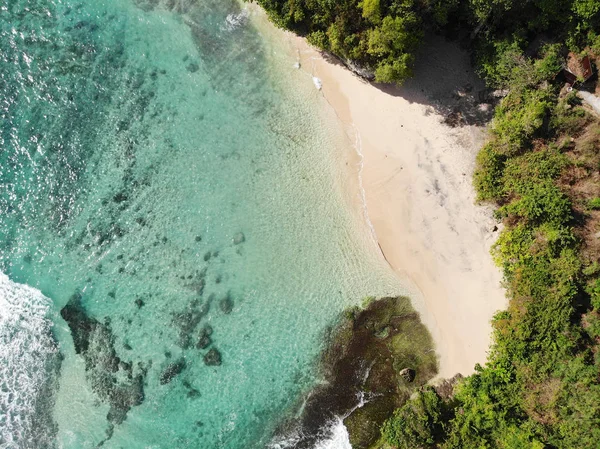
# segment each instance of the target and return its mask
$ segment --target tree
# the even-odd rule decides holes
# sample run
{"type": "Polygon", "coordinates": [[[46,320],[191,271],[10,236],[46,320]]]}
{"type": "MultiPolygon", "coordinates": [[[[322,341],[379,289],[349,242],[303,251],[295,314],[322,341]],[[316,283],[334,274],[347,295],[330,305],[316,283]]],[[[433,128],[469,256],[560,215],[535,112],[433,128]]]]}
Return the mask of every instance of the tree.
{"type": "Polygon", "coordinates": [[[393,416],[385,422],[382,428],[382,435],[388,443],[400,449],[406,449],[429,448],[444,438],[444,403],[432,387],[425,387],[414,400],[409,401],[402,407],[394,412],[393,416]]]}
{"type": "Polygon", "coordinates": [[[374,24],[380,23],[381,19],[381,11],[380,0],[363,0],[362,5],[362,16],[374,24]]]}

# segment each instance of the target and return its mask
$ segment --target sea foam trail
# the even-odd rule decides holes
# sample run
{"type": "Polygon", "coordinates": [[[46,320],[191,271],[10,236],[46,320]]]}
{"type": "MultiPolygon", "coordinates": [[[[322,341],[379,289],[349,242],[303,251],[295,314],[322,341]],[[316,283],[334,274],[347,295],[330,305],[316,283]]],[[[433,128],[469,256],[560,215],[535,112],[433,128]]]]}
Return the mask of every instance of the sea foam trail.
{"type": "MultiPolygon", "coordinates": [[[[319,439],[312,449],[352,449],[349,438],[348,431],[343,423],[343,419],[338,417],[323,429],[323,434],[327,436],[319,439]]],[[[267,447],[269,449],[295,449],[302,440],[299,428],[284,437],[279,437],[272,441],[267,447]]]]}
{"type": "Polygon", "coordinates": [[[52,383],[59,365],[58,350],[51,333],[51,323],[47,316],[51,301],[42,295],[38,290],[12,282],[5,274],[0,273],[0,449],[12,449],[47,448],[53,446],[54,425],[52,419],[52,383]]]}
{"type": "Polygon", "coordinates": [[[332,423],[330,430],[331,432],[331,436],[325,440],[321,441],[316,445],[315,449],[352,449],[349,439],[349,435],[347,430],[343,423],[342,418],[337,421],[332,423]]]}

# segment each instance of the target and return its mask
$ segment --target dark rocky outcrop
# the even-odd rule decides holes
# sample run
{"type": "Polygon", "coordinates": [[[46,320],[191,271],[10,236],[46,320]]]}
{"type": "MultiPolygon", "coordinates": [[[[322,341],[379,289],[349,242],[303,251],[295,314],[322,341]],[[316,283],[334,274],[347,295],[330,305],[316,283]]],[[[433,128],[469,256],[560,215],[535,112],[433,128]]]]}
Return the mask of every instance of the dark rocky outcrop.
{"type": "Polygon", "coordinates": [[[433,386],[434,389],[439,396],[445,401],[449,401],[453,397],[455,392],[455,388],[460,381],[465,378],[459,373],[449,379],[445,379],[433,386]]]}
{"type": "Polygon", "coordinates": [[[224,314],[230,314],[232,311],[234,306],[234,302],[229,293],[226,296],[219,301],[219,306],[221,310],[224,314]]]}
{"type": "Polygon", "coordinates": [[[80,293],[76,293],[70,299],[68,303],[61,311],[61,315],[70,328],[76,353],[82,357],[85,363],[86,377],[94,392],[100,400],[108,404],[110,408],[107,418],[109,422],[116,425],[122,423],[126,418],[128,411],[133,407],[141,404],[144,399],[144,379],[147,371],[142,364],[135,365],[131,362],[121,361],[115,350],[115,344],[109,320],[102,323],[88,315],[82,303],[82,297],[80,293]]]}
{"type": "Polygon", "coordinates": [[[208,352],[204,357],[204,363],[208,366],[217,366],[221,365],[222,361],[220,352],[217,349],[213,348],[208,351],[208,352]]]}
{"type": "Polygon", "coordinates": [[[416,371],[410,368],[404,368],[398,373],[401,378],[405,381],[408,382],[413,382],[414,378],[415,380],[416,371]]]}
{"type": "Polygon", "coordinates": [[[175,362],[167,365],[160,375],[159,381],[162,386],[169,383],[178,375],[183,371],[186,365],[185,360],[182,358],[175,362]]]}
{"type": "Polygon", "coordinates": [[[201,304],[199,300],[192,300],[184,310],[172,314],[173,317],[172,322],[178,329],[179,336],[177,343],[181,348],[186,349],[190,347],[196,330],[202,319],[209,313],[211,300],[209,297],[209,300],[201,304]]]}
{"type": "Polygon", "coordinates": [[[353,449],[368,449],[378,437],[381,424],[391,415],[394,409],[402,405],[414,390],[434,376],[437,370],[437,363],[431,338],[407,298],[397,297],[373,301],[364,309],[350,309],[328,338],[328,345],[320,360],[322,375],[325,381],[303,401],[303,411],[300,420],[292,419],[283,424],[278,434],[286,434],[286,429],[295,429],[294,433],[302,436],[295,446],[296,449],[313,448],[317,440],[327,437],[328,425],[342,417],[349,432],[353,449]],[[402,370],[408,366],[412,367],[408,373],[402,370]],[[412,378],[409,382],[405,376],[412,378]]]}

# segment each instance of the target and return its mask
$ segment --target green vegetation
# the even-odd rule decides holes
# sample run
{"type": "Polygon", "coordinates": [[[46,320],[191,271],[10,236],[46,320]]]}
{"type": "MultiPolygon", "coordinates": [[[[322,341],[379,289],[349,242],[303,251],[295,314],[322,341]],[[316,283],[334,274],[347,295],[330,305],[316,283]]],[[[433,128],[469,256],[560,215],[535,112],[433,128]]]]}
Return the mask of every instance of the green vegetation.
{"type": "Polygon", "coordinates": [[[559,43],[532,47],[533,32],[552,31],[546,38],[559,42],[561,38],[574,50],[584,50],[588,36],[594,37],[585,50],[593,57],[600,56],[597,35],[589,31],[599,27],[600,2],[474,2],[476,16],[489,23],[476,44],[481,73],[492,87],[507,89],[507,95],[496,109],[489,140],[478,156],[474,183],[480,201],[496,203],[496,215],[504,221],[505,227],[493,249],[494,260],[502,268],[510,303],[508,310],[498,313],[493,321],[494,341],[486,366],[476,366],[476,373],[462,381],[450,402],[430,400],[425,407],[423,396],[397,410],[382,428],[382,436],[391,447],[438,447],[446,449],[495,448],[598,448],[600,444],[600,246],[596,234],[600,229],[600,187],[597,176],[600,165],[600,121],[588,113],[574,93],[561,93],[562,82],[556,79],[566,51],[559,43]],[[536,5],[537,18],[525,13],[536,5]]]}
{"type": "Polygon", "coordinates": [[[600,244],[600,121],[587,112],[574,92],[563,92],[559,73],[568,50],[600,61],[600,0],[258,0],[277,24],[307,36],[312,44],[374,72],[376,81],[401,82],[410,76],[414,54],[426,28],[469,41],[479,72],[491,88],[504,90],[505,96],[496,109],[489,140],[478,155],[474,183],[479,200],[497,205],[496,214],[506,225],[493,249],[493,258],[503,271],[510,307],[493,318],[494,340],[487,363],[459,384],[452,399],[442,399],[428,387],[393,413],[382,426],[379,447],[465,449],[501,448],[562,449],[600,447],[600,244]]]}
{"type": "Polygon", "coordinates": [[[468,35],[476,38],[473,42],[482,74],[491,85],[515,87],[514,82],[531,85],[553,76],[562,61],[559,45],[549,46],[535,60],[524,55],[522,50],[540,33],[550,33],[554,42],[567,43],[570,49],[579,50],[586,46],[596,50],[600,49],[600,4],[595,0],[542,0],[528,1],[506,0],[268,0],[257,0],[275,24],[303,35],[314,45],[334,54],[346,62],[351,62],[372,73],[376,81],[401,83],[411,75],[415,52],[423,36],[423,30],[436,30],[453,36],[468,35]]]}
{"type": "Polygon", "coordinates": [[[600,243],[595,235],[600,228],[598,171],[600,160],[598,140],[599,120],[591,117],[570,95],[560,98],[557,85],[543,83],[510,92],[497,109],[488,142],[480,152],[474,181],[480,199],[498,204],[496,215],[504,220],[505,227],[493,249],[494,260],[502,268],[510,303],[508,310],[498,313],[494,320],[494,342],[486,365],[476,367],[476,373],[460,384],[451,402],[438,401],[429,392],[427,404],[423,396],[397,410],[381,429],[383,437],[391,447],[438,447],[446,449],[493,448],[597,448],[600,441],[600,310],[600,243]]]}
{"type": "Polygon", "coordinates": [[[400,449],[411,449],[423,447],[430,447],[441,440],[444,434],[444,412],[447,408],[433,388],[426,387],[417,393],[416,397],[394,412],[393,417],[385,422],[382,428],[382,436],[387,442],[400,449]]]}
{"type": "Polygon", "coordinates": [[[430,23],[444,23],[447,19],[447,12],[453,5],[453,1],[431,0],[258,0],[259,4],[267,11],[271,20],[280,27],[294,31],[307,37],[310,43],[337,56],[346,62],[351,62],[372,73],[376,81],[400,83],[411,76],[414,53],[423,35],[424,20],[430,23]]]}

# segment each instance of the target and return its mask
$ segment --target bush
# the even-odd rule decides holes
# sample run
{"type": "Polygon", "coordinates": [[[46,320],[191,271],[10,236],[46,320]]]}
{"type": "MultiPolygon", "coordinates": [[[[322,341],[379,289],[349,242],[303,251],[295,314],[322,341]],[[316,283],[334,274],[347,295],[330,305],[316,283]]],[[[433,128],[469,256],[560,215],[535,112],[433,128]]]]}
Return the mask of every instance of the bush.
{"type": "Polygon", "coordinates": [[[596,197],[588,201],[588,208],[592,210],[600,210],[600,198],[598,197],[596,197]]]}
{"type": "Polygon", "coordinates": [[[502,178],[507,157],[497,151],[492,143],[488,143],[479,152],[476,159],[477,167],[474,174],[474,185],[477,195],[478,201],[499,201],[503,194],[503,190],[502,178]]]}
{"type": "Polygon", "coordinates": [[[552,105],[548,92],[541,90],[528,90],[521,95],[507,97],[497,109],[494,118],[492,133],[495,138],[496,148],[501,152],[509,156],[520,154],[529,147],[533,138],[537,136],[552,105]]]}
{"type": "Polygon", "coordinates": [[[519,198],[507,205],[500,208],[498,212],[499,216],[515,216],[519,218],[524,219],[533,224],[539,224],[546,222],[555,225],[562,225],[568,223],[572,218],[571,203],[567,196],[556,186],[553,183],[547,182],[545,183],[533,184],[521,189],[521,194],[519,198]]]}
{"type": "Polygon", "coordinates": [[[380,0],[363,0],[362,5],[362,16],[370,21],[371,23],[376,24],[380,23],[381,19],[381,11],[380,0]]]}
{"type": "Polygon", "coordinates": [[[402,407],[396,410],[391,418],[386,421],[382,427],[382,435],[385,441],[399,449],[430,448],[443,439],[445,435],[443,423],[444,419],[444,403],[432,387],[426,387],[418,393],[416,398],[408,402],[402,407]]]}
{"type": "Polygon", "coordinates": [[[322,0],[258,0],[259,4],[266,9],[270,19],[279,26],[306,35],[310,43],[345,60],[349,59],[358,65],[375,72],[376,81],[401,83],[412,74],[411,68],[414,58],[413,54],[422,37],[422,11],[419,5],[412,0],[342,0],[338,1],[322,0]]]}

